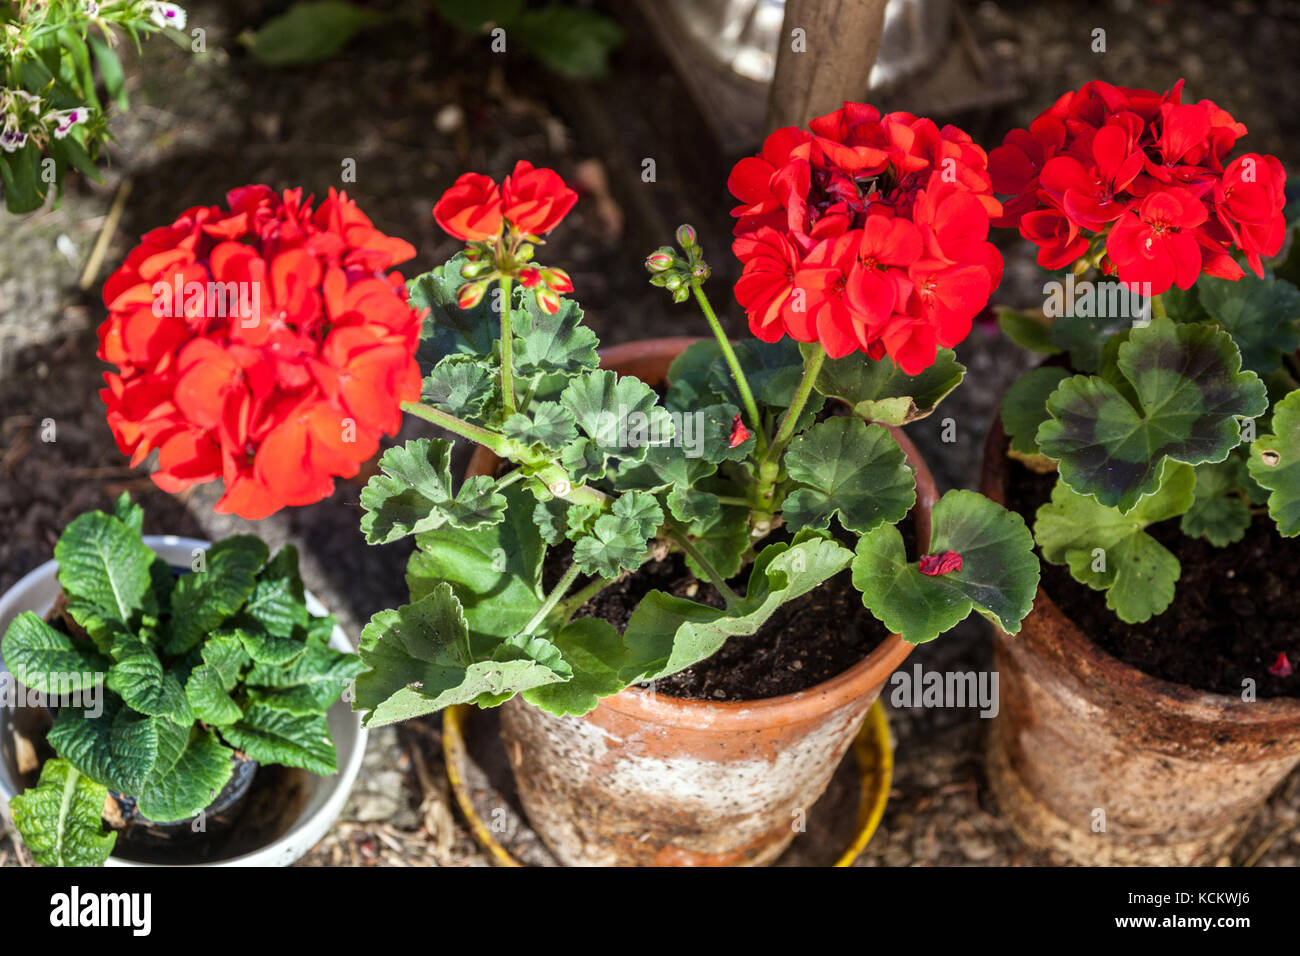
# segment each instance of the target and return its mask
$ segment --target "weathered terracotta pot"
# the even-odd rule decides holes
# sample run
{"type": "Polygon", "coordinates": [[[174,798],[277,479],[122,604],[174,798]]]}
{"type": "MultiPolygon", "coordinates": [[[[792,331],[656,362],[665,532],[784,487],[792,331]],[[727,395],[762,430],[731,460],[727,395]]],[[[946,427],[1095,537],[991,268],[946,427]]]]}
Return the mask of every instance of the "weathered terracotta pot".
{"type": "MultiPolygon", "coordinates": [[[[693,702],[633,687],[605,700],[586,716],[557,718],[515,698],[502,708],[503,734],[527,817],[557,858],[568,865],[762,865],[775,860],[793,839],[807,811],[821,795],[887,678],[910,652],[911,646],[894,634],[845,673],[803,692],[751,702],[693,702]]],[[[696,338],[665,338],[621,345],[602,351],[602,364],[656,385],[664,380],[671,361],[696,338]]],[[[917,450],[901,431],[893,431],[916,474],[918,499],[914,513],[919,539],[928,540],[931,508],[937,496],[934,480],[917,450]]],[[[497,461],[481,450],[471,462],[470,473],[492,473],[497,461]]]]}
{"type": "MultiPolygon", "coordinates": [[[[1000,676],[1001,707],[991,727],[986,758],[990,782],[1002,813],[1028,844],[1057,852],[1075,862],[1096,865],[1190,865],[1215,863],[1270,793],[1300,762],[1300,699],[1282,698],[1251,702],[1153,678],[1107,654],[1068,619],[1040,587],[1033,609],[1014,638],[995,629],[994,665],[1000,676]]],[[[981,492],[1005,504],[1010,473],[1005,432],[995,420],[984,448],[981,492]]]]}

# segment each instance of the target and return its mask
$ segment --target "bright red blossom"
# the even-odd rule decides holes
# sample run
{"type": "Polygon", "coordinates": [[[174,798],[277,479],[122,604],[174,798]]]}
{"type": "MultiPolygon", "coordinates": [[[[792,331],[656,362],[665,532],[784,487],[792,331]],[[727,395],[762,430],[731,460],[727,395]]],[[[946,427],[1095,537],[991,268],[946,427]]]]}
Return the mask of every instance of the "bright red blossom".
{"type": "Polygon", "coordinates": [[[103,287],[109,315],[100,328],[100,358],[118,367],[105,375],[109,425],[121,450],[137,465],[156,449],[160,458],[154,481],[169,493],[221,477],[226,488],[216,510],[256,520],[286,506],[312,503],[331,493],[335,476],[350,477],[377,451],[379,435],[398,431],[401,402],[419,398],[420,376],[414,357],[421,317],[408,305],[401,276],[386,269],[415,255],[409,243],[380,233],[350,199],[333,191],[317,210],[294,189],[279,195],[266,186],[247,186],[227,194],[228,207],[192,207],[169,226],[148,232],[103,287]]]}
{"type": "Polygon", "coordinates": [[[534,168],[530,162],[520,160],[502,185],[503,208],[505,217],[523,234],[539,236],[553,230],[577,202],[577,193],[567,186],[554,170],[534,168]]]}
{"type": "Polygon", "coordinates": [[[503,205],[500,188],[489,176],[470,172],[461,175],[433,207],[433,215],[441,227],[451,235],[462,240],[473,241],[492,240],[499,233],[503,220],[503,205]]]}
{"type": "Polygon", "coordinates": [[[963,339],[1001,277],[1001,256],[987,239],[990,218],[1003,212],[993,193],[984,152],[961,130],[901,112],[882,115],[870,105],[846,103],[842,109],[813,121],[805,131],[792,127],[773,132],[758,156],[742,159],[733,169],[727,185],[739,201],[733,250],[744,266],[734,293],[748,315],[752,332],[767,342],[786,335],[803,342],[819,341],[833,358],[858,350],[878,359],[887,353],[910,375],[932,365],[939,347],[952,347],[963,339]]]}
{"type": "Polygon", "coordinates": [[[1283,214],[1285,175],[1277,158],[1250,153],[1228,162],[1227,155],[1247,129],[1213,102],[1181,103],[1182,80],[1166,93],[1117,87],[1096,80],[1060,98],[1026,129],[1012,130],[989,157],[994,189],[1013,196],[995,225],[1013,227],[1039,247],[1038,262],[1049,269],[1065,268],[1091,251],[1104,252],[1101,267],[1135,290],[1159,295],[1173,285],[1187,290],[1202,273],[1233,280],[1245,274],[1230,253],[1239,249],[1254,272],[1263,276],[1262,257],[1275,254],[1281,247],[1285,229],[1283,214]]]}

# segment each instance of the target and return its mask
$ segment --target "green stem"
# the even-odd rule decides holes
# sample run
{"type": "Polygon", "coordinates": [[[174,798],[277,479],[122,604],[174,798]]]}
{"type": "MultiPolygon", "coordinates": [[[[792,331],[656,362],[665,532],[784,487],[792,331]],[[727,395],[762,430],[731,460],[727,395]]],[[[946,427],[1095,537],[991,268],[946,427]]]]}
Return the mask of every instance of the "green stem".
{"type": "Polygon", "coordinates": [[[426,420],[447,430],[485,446],[501,457],[506,457],[508,441],[505,437],[460,419],[435,407],[417,402],[406,402],[401,406],[404,411],[426,420]]]}
{"type": "Polygon", "coordinates": [[[520,633],[524,635],[529,635],[545,620],[580,574],[580,567],[573,562],[540,607],[523,627],[520,633]]]}
{"type": "Polygon", "coordinates": [[[597,576],[579,591],[559,603],[558,608],[560,618],[559,627],[567,624],[574,614],[599,593],[615,581],[597,576]]]}
{"type": "Polygon", "coordinates": [[[699,284],[692,284],[692,291],[717,340],[740,393],[756,442],[755,450],[759,459],[765,455],[768,445],[762,418],[759,414],[750,386],[727,336],[712,306],[702,288],[699,284]]]}
{"type": "Polygon", "coordinates": [[[761,458],[758,473],[755,510],[752,521],[755,531],[765,533],[770,527],[775,508],[775,491],[781,468],[781,459],[785,449],[792,438],[797,422],[807,403],[826,357],[825,349],[818,342],[813,349],[791,404],[786,410],[767,454],[761,458]]]}
{"type": "Polygon", "coordinates": [[[786,446],[792,438],[797,422],[812,392],[817,378],[826,358],[825,350],[820,343],[815,343],[797,390],[790,405],[786,410],[768,453],[763,460],[765,464],[769,460],[779,460],[786,446]]]}
{"type": "Polygon", "coordinates": [[[709,580],[722,596],[729,607],[733,606],[742,599],[733,591],[719,572],[689,539],[683,531],[670,522],[665,527],[669,536],[679,548],[697,564],[705,573],[709,580]]]}
{"type": "Polygon", "coordinates": [[[748,508],[752,508],[753,502],[748,499],[734,496],[716,496],[719,503],[723,505],[742,506],[748,508]]]}
{"type": "Polygon", "coordinates": [[[1167,319],[1167,313],[1161,295],[1158,294],[1151,297],[1153,318],[1158,319],[1167,319]]]}
{"type": "Polygon", "coordinates": [[[514,387],[513,352],[513,339],[511,311],[512,278],[504,275],[500,280],[501,301],[500,334],[503,402],[507,416],[514,413],[517,409],[514,387]]]}
{"type": "Polygon", "coordinates": [[[542,380],[544,373],[539,371],[533,377],[526,388],[524,395],[519,405],[520,408],[526,411],[530,406],[537,388],[542,380]]]}

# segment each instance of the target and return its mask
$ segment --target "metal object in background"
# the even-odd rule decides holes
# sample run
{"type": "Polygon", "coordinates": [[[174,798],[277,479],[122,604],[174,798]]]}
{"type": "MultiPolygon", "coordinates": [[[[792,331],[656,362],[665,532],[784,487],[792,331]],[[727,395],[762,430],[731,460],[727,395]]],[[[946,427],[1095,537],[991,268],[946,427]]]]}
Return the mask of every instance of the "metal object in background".
{"type": "MultiPolygon", "coordinates": [[[[785,0],[670,0],[676,15],[692,38],[735,74],[760,83],[771,82],[775,69],[777,50],[786,33],[784,28],[785,0]]],[[[947,43],[951,17],[951,0],[890,0],[885,9],[882,37],[877,59],[869,77],[872,89],[891,86],[934,61],[947,43]]]]}

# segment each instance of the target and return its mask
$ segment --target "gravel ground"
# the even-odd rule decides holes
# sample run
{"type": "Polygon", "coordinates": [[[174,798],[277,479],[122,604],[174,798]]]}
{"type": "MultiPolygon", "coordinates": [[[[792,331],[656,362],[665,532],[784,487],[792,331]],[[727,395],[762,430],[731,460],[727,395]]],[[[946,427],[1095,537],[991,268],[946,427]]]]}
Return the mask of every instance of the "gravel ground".
{"type": "MultiPolygon", "coordinates": [[[[147,531],[217,537],[249,528],[242,520],[213,515],[211,488],[166,497],[116,452],[95,394],[102,369],[92,355],[102,305],[78,287],[79,276],[121,183],[133,186],[94,289],[142,231],[248,181],[305,186],[319,195],[338,182],[341,160],[356,159],[359,180],[347,187],[381,228],[410,239],[421,252],[408,275],[444,260],[455,244],[436,231],[428,209],[455,176],[468,167],[500,175],[525,156],[584,184],[585,200],[553,241],[556,259],[569,267],[590,320],[605,342],[700,330],[644,282],[639,260],[680,219],[693,219],[714,259],[718,305],[734,268],[723,254],[729,201],[720,185],[732,158],[711,155],[678,129],[680,88],[639,32],[616,60],[616,76],[596,90],[571,87],[485,53],[476,41],[453,35],[431,20],[364,38],[319,68],[272,72],[250,63],[234,38],[279,3],[193,3],[190,24],[206,26],[208,53],[192,57],[163,40],[153,40],[131,72],[132,112],[116,120],[112,166],[103,185],[72,184],[62,204],[21,220],[0,216],[0,523],[0,591],[50,555],[59,530],[70,518],[129,489],[148,509],[147,531]],[[641,195],[625,186],[643,155],[656,156],[661,176],[641,195]],[[41,440],[47,419],[55,424],[55,441],[41,440]]],[[[1211,96],[1250,127],[1250,149],[1275,153],[1295,169],[1300,117],[1293,52],[1300,40],[1300,14],[1295,3],[1066,3],[967,3],[970,28],[994,72],[1012,72],[1031,93],[1025,100],[954,119],[990,146],[1012,125],[1023,125],[1062,91],[1096,76],[1126,85],[1162,87],[1184,74],[1194,97],[1211,96]],[[1091,31],[1106,29],[1108,53],[1090,53],[1091,31]]],[[[981,768],[983,724],[972,710],[892,710],[897,763],[892,802],[860,865],[1010,865],[1055,862],[1023,847],[996,815],[981,768]]],[[[484,865],[488,862],[450,806],[435,719],[373,733],[361,777],[339,823],[303,865],[484,865]]],[[[308,585],[336,612],[351,636],[374,611],[402,602],[406,546],[367,547],[358,532],[358,486],[342,482],[329,500],[257,523],[255,531],[274,543],[298,543],[308,585]]],[[[940,443],[937,419],[910,428],[944,487],[973,486],[984,428],[1003,388],[1028,362],[985,324],[960,350],[971,373],[942,411],[957,422],[957,442],[940,443]]],[[[1300,859],[1300,776],[1294,776],[1269,803],[1227,862],[1294,866],[1300,859]]],[[[912,656],[928,669],[988,669],[988,630],[970,623],[912,656]]],[[[1035,273],[1023,243],[1007,243],[1007,273],[997,301],[1024,307],[1038,300],[1035,273]]],[[[0,866],[27,862],[11,835],[0,835],[0,866]]]]}

